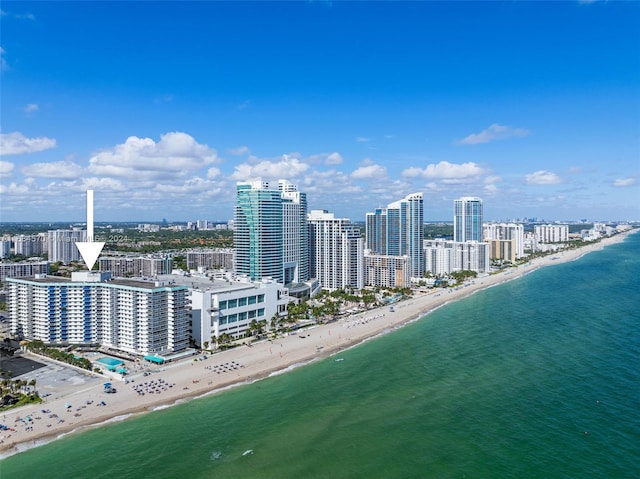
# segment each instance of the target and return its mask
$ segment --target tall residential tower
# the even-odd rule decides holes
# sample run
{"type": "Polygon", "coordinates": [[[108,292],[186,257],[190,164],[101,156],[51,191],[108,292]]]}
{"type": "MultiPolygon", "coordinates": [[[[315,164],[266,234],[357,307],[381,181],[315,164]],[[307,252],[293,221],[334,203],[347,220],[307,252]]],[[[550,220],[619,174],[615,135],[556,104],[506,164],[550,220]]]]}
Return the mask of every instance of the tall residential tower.
{"type": "Polygon", "coordinates": [[[372,213],[366,213],[366,248],[370,253],[391,256],[409,256],[409,273],[411,277],[420,277],[424,275],[425,260],[423,244],[424,236],[424,210],[422,193],[415,193],[407,196],[403,199],[390,204],[385,208],[378,208],[372,213]]]}
{"type": "Polygon", "coordinates": [[[475,241],[482,242],[483,224],[483,204],[481,199],[477,197],[462,197],[454,201],[454,242],[460,242],[475,241]]]}
{"type": "Polygon", "coordinates": [[[237,183],[237,197],[234,220],[235,228],[234,239],[236,251],[236,273],[248,275],[254,282],[269,276],[279,283],[284,284],[308,281],[309,269],[306,194],[297,191],[297,188],[286,180],[280,180],[277,187],[270,185],[268,181],[255,180],[237,183]]]}

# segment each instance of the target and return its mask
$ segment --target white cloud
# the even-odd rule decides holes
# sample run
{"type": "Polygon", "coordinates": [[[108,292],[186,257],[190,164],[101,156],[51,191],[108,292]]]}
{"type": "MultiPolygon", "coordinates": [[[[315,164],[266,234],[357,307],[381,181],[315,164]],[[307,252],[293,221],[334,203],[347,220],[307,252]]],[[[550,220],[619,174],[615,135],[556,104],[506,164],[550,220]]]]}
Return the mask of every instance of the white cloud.
{"type": "Polygon", "coordinates": [[[326,164],[329,165],[335,165],[342,164],[343,162],[343,158],[338,152],[334,152],[330,154],[329,154],[326,159],[326,164]]]}
{"type": "Polygon", "coordinates": [[[256,164],[244,163],[236,166],[231,178],[237,181],[245,181],[250,179],[261,178],[267,180],[271,180],[283,178],[294,178],[305,172],[309,169],[309,165],[301,162],[296,158],[287,155],[283,155],[280,160],[258,160],[256,164]]]}
{"type": "Polygon", "coordinates": [[[492,184],[500,182],[502,182],[502,178],[499,176],[489,176],[484,179],[485,184],[492,184]]]}
{"type": "Polygon", "coordinates": [[[426,168],[422,169],[417,167],[411,167],[402,171],[402,176],[407,177],[421,177],[429,179],[440,179],[457,180],[469,178],[483,174],[484,170],[480,166],[473,162],[469,162],[461,164],[453,164],[446,161],[442,161],[436,164],[429,164],[426,168]]]}
{"type": "Polygon", "coordinates": [[[377,164],[370,163],[362,166],[361,166],[351,173],[351,178],[358,180],[375,179],[386,178],[387,174],[386,168],[383,167],[377,164]]]}
{"type": "Polygon", "coordinates": [[[471,134],[460,141],[461,144],[476,144],[487,143],[491,141],[505,139],[513,137],[522,137],[527,136],[530,134],[529,130],[501,125],[495,123],[479,133],[471,134]]]}
{"type": "Polygon", "coordinates": [[[124,144],[117,145],[109,150],[103,151],[92,156],[89,161],[89,171],[95,175],[118,177],[139,177],[154,178],[184,176],[190,172],[215,163],[219,161],[216,151],[203,144],[197,143],[194,138],[184,132],[173,132],[162,135],[158,143],[149,138],[128,137],[124,144]]]}
{"type": "Polygon", "coordinates": [[[563,182],[560,177],[554,173],[544,170],[540,170],[533,173],[528,174],[524,177],[527,184],[535,185],[556,184],[563,182]]]}
{"type": "Polygon", "coordinates": [[[213,179],[219,177],[221,174],[221,170],[215,167],[213,167],[208,169],[206,176],[209,179],[213,179]]]}
{"type": "Polygon", "coordinates": [[[0,160],[0,176],[10,176],[14,168],[14,164],[13,163],[8,161],[0,160]]]}
{"type": "Polygon", "coordinates": [[[41,163],[37,163],[26,165],[21,168],[22,173],[27,176],[34,177],[69,179],[75,179],[80,177],[83,173],[83,168],[78,164],[68,161],[57,161],[59,162],[41,163]]]}
{"type": "Polygon", "coordinates": [[[8,64],[4,56],[6,52],[4,49],[5,48],[0,47],[0,71],[4,71],[9,69],[8,64]]]}
{"type": "Polygon", "coordinates": [[[238,156],[241,155],[250,154],[250,150],[249,147],[245,146],[241,146],[239,147],[226,150],[229,154],[238,156]]]}
{"type": "Polygon", "coordinates": [[[366,137],[356,137],[356,142],[367,142],[371,141],[371,139],[366,137]]]}
{"type": "Polygon", "coordinates": [[[56,146],[56,140],[45,137],[33,138],[28,138],[19,132],[12,132],[14,133],[0,134],[0,155],[14,155],[31,153],[41,151],[52,148],[56,146]]]}
{"type": "Polygon", "coordinates": [[[33,21],[35,21],[35,15],[34,15],[30,13],[27,13],[23,14],[14,14],[15,18],[20,19],[25,19],[33,21]]]}
{"type": "Polygon", "coordinates": [[[23,109],[24,113],[29,114],[35,112],[39,110],[39,108],[38,104],[34,103],[29,103],[31,104],[27,104],[23,109]]]}
{"type": "Polygon", "coordinates": [[[636,179],[634,178],[626,178],[622,179],[616,179],[613,184],[613,186],[618,187],[626,187],[631,186],[636,184],[636,179]]]}

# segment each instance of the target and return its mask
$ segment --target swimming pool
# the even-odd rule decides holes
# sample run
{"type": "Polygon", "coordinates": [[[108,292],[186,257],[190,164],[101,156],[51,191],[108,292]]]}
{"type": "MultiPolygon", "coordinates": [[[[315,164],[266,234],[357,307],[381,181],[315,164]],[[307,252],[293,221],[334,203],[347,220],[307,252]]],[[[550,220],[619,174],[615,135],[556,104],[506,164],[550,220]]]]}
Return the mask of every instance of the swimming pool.
{"type": "Polygon", "coordinates": [[[117,359],[109,357],[103,357],[95,361],[104,364],[108,366],[114,367],[119,365],[124,364],[124,361],[117,359]]]}

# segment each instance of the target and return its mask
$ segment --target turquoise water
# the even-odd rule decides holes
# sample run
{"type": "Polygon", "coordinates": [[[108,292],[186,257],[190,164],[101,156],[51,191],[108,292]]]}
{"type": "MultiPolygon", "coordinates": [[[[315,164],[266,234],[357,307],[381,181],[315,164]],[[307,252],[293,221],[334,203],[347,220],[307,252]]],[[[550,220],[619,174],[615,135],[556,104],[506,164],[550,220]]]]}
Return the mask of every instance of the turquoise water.
{"type": "Polygon", "coordinates": [[[122,364],[125,363],[121,360],[108,357],[103,357],[101,358],[96,360],[96,361],[106,365],[114,367],[122,364]]]}
{"type": "Polygon", "coordinates": [[[341,354],[341,363],[332,358],[257,383],[94,430],[90,430],[11,457],[0,462],[1,477],[63,478],[406,478],[640,478],[640,315],[638,311],[640,280],[640,234],[634,234],[623,243],[590,254],[574,262],[555,265],[441,308],[423,320],[341,354]]]}

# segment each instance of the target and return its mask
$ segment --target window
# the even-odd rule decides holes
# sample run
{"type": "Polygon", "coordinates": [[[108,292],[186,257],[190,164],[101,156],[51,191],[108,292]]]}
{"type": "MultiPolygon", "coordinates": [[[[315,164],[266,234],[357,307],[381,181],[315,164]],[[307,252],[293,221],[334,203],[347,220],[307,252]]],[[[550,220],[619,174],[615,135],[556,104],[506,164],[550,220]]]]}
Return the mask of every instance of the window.
{"type": "Polygon", "coordinates": [[[227,318],[225,317],[220,317],[219,322],[220,325],[224,325],[227,324],[227,318]]]}
{"type": "Polygon", "coordinates": [[[247,298],[245,297],[238,299],[238,305],[239,307],[246,306],[247,302],[247,298]]]}
{"type": "Polygon", "coordinates": [[[237,322],[237,314],[232,314],[228,316],[228,322],[231,323],[237,322]]]}
{"type": "Polygon", "coordinates": [[[220,301],[219,304],[219,309],[222,310],[226,309],[227,307],[227,302],[226,300],[224,301],[220,301]]]}
{"type": "Polygon", "coordinates": [[[259,308],[257,311],[259,317],[263,317],[264,315],[264,310],[265,312],[264,308],[259,308]]]}
{"type": "Polygon", "coordinates": [[[254,319],[256,316],[257,311],[256,310],[252,310],[248,312],[248,318],[250,319],[254,319]]]}
{"type": "Polygon", "coordinates": [[[245,321],[247,318],[247,313],[246,311],[238,314],[238,320],[241,321],[245,321]]]}
{"type": "Polygon", "coordinates": [[[250,306],[251,304],[255,304],[256,302],[256,296],[250,296],[249,298],[249,302],[250,306]]]}
{"type": "Polygon", "coordinates": [[[265,298],[265,295],[264,294],[260,294],[259,296],[258,294],[258,301],[259,303],[263,303],[265,298]]]}
{"type": "Polygon", "coordinates": [[[237,306],[237,299],[233,299],[228,301],[228,308],[236,308],[237,306]]]}

